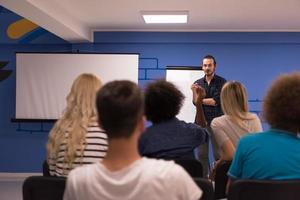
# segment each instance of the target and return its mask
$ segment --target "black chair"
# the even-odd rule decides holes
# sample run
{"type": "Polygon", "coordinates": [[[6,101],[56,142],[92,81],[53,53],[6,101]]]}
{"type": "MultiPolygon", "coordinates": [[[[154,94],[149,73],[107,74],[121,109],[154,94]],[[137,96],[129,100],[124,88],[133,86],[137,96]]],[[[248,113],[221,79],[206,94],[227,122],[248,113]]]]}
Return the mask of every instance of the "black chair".
{"type": "Polygon", "coordinates": [[[228,178],[227,173],[230,167],[232,161],[221,161],[221,163],[217,166],[215,176],[215,198],[218,199],[225,198],[226,196],[226,189],[228,178]]]}
{"type": "Polygon", "coordinates": [[[203,177],[203,167],[200,161],[199,161],[195,159],[176,159],[175,162],[176,163],[182,166],[190,175],[190,176],[195,177],[203,177]]]}
{"type": "Polygon", "coordinates": [[[43,171],[43,176],[47,176],[47,177],[51,176],[50,173],[49,164],[48,166],[47,160],[44,160],[42,167],[43,171]]]}
{"type": "Polygon", "coordinates": [[[256,199],[271,200],[296,200],[300,198],[300,180],[287,180],[283,181],[279,180],[236,180],[231,184],[228,195],[228,200],[252,200],[256,199]]]}
{"type": "Polygon", "coordinates": [[[200,200],[213,200],[214,198],[214,192],[213,187],[211,182],[206,179],[200,178],[193,178],[196,183],[203,192],[202,197],[201,196],[200,200]]]}
{"type": "Polygon", "coordinates": [[[61,200],[63,199],[64,189],[65,191],[66,178],[60,177],[52,177],[36,176],[33,176],[26,178],[23,184],[23,200],[61,200]]]}

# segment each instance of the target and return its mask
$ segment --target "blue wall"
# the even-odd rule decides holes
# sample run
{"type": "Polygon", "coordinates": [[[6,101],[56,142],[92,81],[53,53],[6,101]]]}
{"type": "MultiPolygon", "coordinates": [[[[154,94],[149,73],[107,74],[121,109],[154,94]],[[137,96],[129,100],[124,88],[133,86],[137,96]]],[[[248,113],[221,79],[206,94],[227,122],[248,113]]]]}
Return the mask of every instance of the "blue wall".
{"type": "Polygon", "coordinates": [[[19,124],[10,122],[11,118],[14,118],[15,114],[16,81],[15,64],[16,59],[15,52],[41,52],[45,51],[49,52],[66,51],[70,51],[71,46],[66,44],[58,45],[50,45],[46,44],[34,45],[0,44],[0,60],[10,61],[4,69],[13,71],[10,77],[0,82],[0,160],[0,172],[20,172],[41,171],[41,163],[45,156],[45,142],[47,139],[48,130],[52,124],[46,124],[41,127],[41,124],[27,123],[19,124]]]}
{"type": "MultiPolygon", "coordinates": [[[[243,82],[248,89],[251,109],[259,112],[261,108],[261,101],[268,87],[273,79],[280,74],[293,71],[300,70],[300,33],[202,33],[134,32],[97,32],[94,36],[95,40],[94,44],[69,44],[43,29],[43,34],[26,39],[22,38],[13,41],[3,36],[0,37],[0,61],[10,61],[5,69],[13,70],[12,76],[0,83],[0,172],[40,172],[42,162],[46,156],[45,148],[48,132],[52,125],[51,123],[42,124],[38,123],[13,123],[9,120],[15,116],[15,88],[16,84],[15,65],[15,52],[66,52],[70,51],[108,53],[140,53],[139,68],[139,83],[142,87],[149,81],[165,77],[165,67],[170,65],[181,66],[199,66],[202,57],[206,54],[211,54],[215,56],[218,64],[216,73],[230,80],[237,80],[243,82]]],[[[9,24],[8,20],[18,20],[20,16],[8,16],[3,24],[9,24]]],[[[2,13],[0,8],[0,17],[14,14],[7,11],[2,13]]],[[[1,34],[5,34],[5,25],[0,24],[1,34]]]]}
{"type": "MultiPolygon", "coordinates": [[[[210,33],[208,32],[202,33],[147,32],[99,32],[94,35],[95,40],[94,44],[81,44],[72,46],[73,51],[113,53],[140,53],[139,74],[139,83],[142,87],[151,80],[165,77],[165,67],[170,65],[181,66],[198,66],[201,62],[203,56],[207,54],[211,54],[215,56],[217,60],[217,73],[229,80],[233,80],[242,81],[248,90],[251,110],[260,114],[261,106],[261,102],[268,87],[274,78],[280,74],[298,70],[300,70],[300,57],[297,55],[300,50],[300,33],[246,33],[228,32],[210,33]]],[[[267,128],[266,123],[263,127],[267,128]]]]}
{"type": "Polygon", "coordinates": [[[15,116],[16,80],[16,52],[70,52],[73,47],[69,43],[39,27],[33,30],[28,31],[16,38],[10,37],[7,31],[10,25],[23,19],[23,18],[0,6],[0,61],[5,61],[9,63],[0,69],[0,73],[4,70],[10,70],[12,71],[11,75],[4,80],[0,81],[0,163],[0,172],[41,172],[41,164],[46,155],[45,146],[47,139],[48,131],[53,124],[20,123],[22,124],[13,123],[9,120],[15,116]]]}

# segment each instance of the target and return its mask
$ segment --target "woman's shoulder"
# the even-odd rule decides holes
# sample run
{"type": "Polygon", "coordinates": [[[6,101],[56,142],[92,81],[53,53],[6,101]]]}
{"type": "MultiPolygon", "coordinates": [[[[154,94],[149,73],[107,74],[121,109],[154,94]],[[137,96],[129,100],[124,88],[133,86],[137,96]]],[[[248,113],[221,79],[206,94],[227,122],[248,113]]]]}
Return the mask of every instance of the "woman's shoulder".
{"type": "Polygon", "coordinates": [[[91,121],[88,123],[87,132],[105,132],[99,125],[97,121],[91,121]]]}
{"type": "Polygon", "coordinates": [[[249,132],[261,132],[263,130],[262,127],[261,121],[258,115],[254,113],[250,113],[251,117],[249,121],[249,125],[251,129],[250,128],[249,132]]]}
{"type": "Polygon", "coordinates": [[[228,123],[229,120],[230,122],[230,117],[227,115],[224,115],[217,117],[212,120],[211,125],[212,126],[216,126],[223,125],[228,123]]]}
{"type": "Polygon", "coordinates": [[[258,119],[259,118],[257,114],[256,113],[248,112],[247,114],[250,118],[254,119],[258,119]]]}

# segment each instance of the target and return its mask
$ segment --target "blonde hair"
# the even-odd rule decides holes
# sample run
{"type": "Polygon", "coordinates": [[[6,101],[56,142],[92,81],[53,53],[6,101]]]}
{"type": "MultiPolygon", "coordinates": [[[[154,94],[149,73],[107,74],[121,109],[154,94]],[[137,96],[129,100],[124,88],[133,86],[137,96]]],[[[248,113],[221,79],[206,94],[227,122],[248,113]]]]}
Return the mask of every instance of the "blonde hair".
{"type": "Polygon", "coordinates": [[[72,85],[71,90],[66,99],[67,103],[67,106],[63,113],[63,116],[56,122],[49,135],[49,139],[47,145],[48,159],[52,159],[56,160],[58,156],[60,145],[65,142],[66,147],[65,152],[64,163],[68,163],[68,167],[72,168],[72,164],[78,154],[76,150],[80,150],[80,156],[83,157],[83,151],[85,147],[85,136],[87,132],[88,124],[93,121],[96,121],[97,117],[96,102],[96,94],[101,86],[101,82],[95,75],[91,74],[82,74],[76,78],[72,85]]]}
{"type": "Polygon", "coordinates": [[[248,98],[246,90],[244,86],[239,82],[234,81],[230,81],[226,83],[225,83],[221,91],[221,106],[224,113],[225,114],[230,116],[234,122],[238,124],[241,128],[248,130],[247,126],[244,122],[244,120],[254,119],[254,115],[249,115],[248,108],[248,98]]]}

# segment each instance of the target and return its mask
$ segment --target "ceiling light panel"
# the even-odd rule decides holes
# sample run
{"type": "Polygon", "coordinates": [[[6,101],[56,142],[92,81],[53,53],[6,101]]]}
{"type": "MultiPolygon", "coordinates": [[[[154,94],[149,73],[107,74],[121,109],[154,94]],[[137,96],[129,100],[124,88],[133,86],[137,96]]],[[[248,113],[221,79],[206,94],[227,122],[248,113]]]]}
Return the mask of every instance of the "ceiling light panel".
{"type": "Polygon", "coordinates": [[[144,18],[145,23],[150,24],[155,24],[164,23],[162,24],[171,23],[187,23],[188,17],[188,12],[184,11],[179,11],[173,12],[167,11],[169,12],[165,12],[159,11],[161,12],[152,11],[148,11],[146,12],[142,12],[143,20],[144,18]]]}

